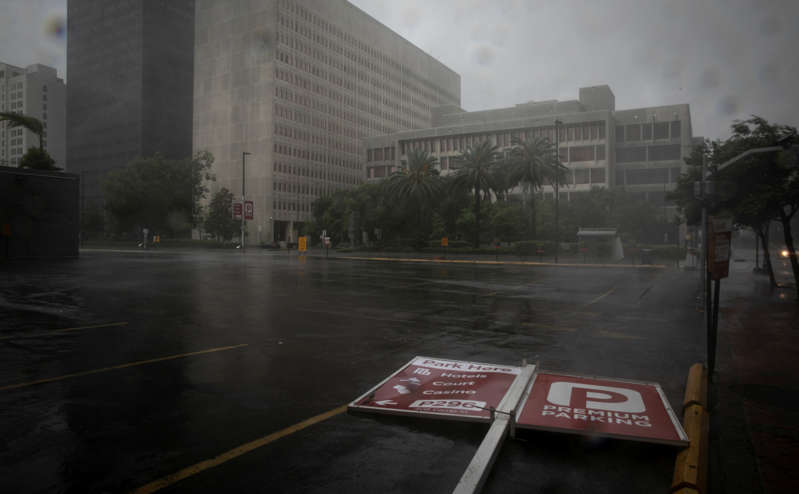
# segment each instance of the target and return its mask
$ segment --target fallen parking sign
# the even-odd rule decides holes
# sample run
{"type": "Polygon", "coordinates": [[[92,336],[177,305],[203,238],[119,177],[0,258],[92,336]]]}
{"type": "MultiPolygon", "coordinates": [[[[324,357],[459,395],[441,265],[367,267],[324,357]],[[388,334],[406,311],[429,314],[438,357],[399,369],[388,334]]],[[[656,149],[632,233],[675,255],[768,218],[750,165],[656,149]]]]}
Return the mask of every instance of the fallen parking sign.
{"type": "Polygon", "coordinates": [[[451,360],[417,356],[386,379],[348,405],[350,410],[390,414],[409,415],[482,422],[490,421],[491,413],[489,409],[497,407],[520,371],[520,367],[451,360]]]}
{"type": "Polygon", "coordinates": [[[688,444],[687,436],[669,404],[660,386],[656,383],[561,374],[538,373],[532,381],[525,396],[521,401],[516,427],[568,433],[591,435],[684,446],[688,444]]]}

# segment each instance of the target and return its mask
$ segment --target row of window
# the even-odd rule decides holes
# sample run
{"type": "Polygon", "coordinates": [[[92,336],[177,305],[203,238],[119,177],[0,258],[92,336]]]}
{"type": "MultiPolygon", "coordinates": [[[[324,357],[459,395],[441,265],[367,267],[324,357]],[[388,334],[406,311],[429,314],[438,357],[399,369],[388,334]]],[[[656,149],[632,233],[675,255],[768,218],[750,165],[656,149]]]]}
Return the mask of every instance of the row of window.
{"type": "Polygon", "coordinates": [[[629,185],[657,185],[669,183],[676,183],[681,173],[681,169],[677,167],[672,168],[655,168],[633,169],[616,169],[616,186],[629,185]]]}
{"type": "Polygon", "coordinates": [[[281,10],[278,16],[278,24],[283,27],[292,30],[317,44],[333,51],[351,60],[356,61],[367,67],[373,72],[395,80],[401,80],[413,90],[424,95],[431,101],[436,101],[438,92],[448,97],[451,103],[458,103],[457,95],[452,94],[423,78],[370,44],[357,39],[348,32],[332,24],[293,2],[289,0],[279,0],[278,5],[281,10]],[[347,44],[363,53],[362,55],[344,48],[343,44],[347,44]],[[422,87],[418,87],[407,79],[412,79],[428,89],[431,93],[426,93],[422,87]],[[327,37],[337,38],[341,44],[327,37]],[[391,70],[395,71],[398,75],[392,74],[391,70]]]}
{"type": "Polygon", "coordinates": [[[311,210],[311,204],[308,202],[303,202],[289,201],[279,200],[275,199],[277,200],[273,200],[273,209],[277,211],[287,211],[310,212],[311,210]]]}
{"type": "MultiPolygon", "coordinates": [[[[396,86],[388,83],[375,76],[370,77],[367,73],[357,69],[355,65],[350,65],[343,63],[328,55],[322,50],[308,48],[300,42],[294,40],[294,38],[278,31],[278,41],[287,47],[276,51],[276,57],[279,61],[298,68],[321,79],[325,80],[346,90],[370,97],[379,102],[382,98],[378,93],[356,83],[356,80],[365,84],[384,94],[393,96],[412,105],[407,107],[403,106],[400,110],[408,115],[421,115],[429,113],[431,106],[443,104],[442,100],[437,98],[425,100],[415,96],[411,87],[403,81],[398,81],[396,86]],[[321,63],[305,60],[303,56],[290,52],[288,48],[293,48],[306,55],[321,63]],[[332,70],[325,70],[320,64],[325,64],[342,72],[345,76],[341,76],[332,70]],[[416,107],[420,111],[415,111],[411,106],[416,107]]],[[[383,104],[388,104],[386,99],[383,104]]]]}
{"type": "MultiPolygon", "coordinates": [[[[418,139],[400,142],[400,154],[405,155],[409,149],[418,149],[433,153],[456,151],[463,151],[474,146],[483,141],[488,141],[493,145],[503,148],[512,146],[514,142],[539,138],[549,139],[553,143],[556,129],[552,126],[539,127],[494,133],[484,133],[458,136],[418,139]]],[[[570,126],[560,127],[560,142],[601,140],[605,139],[605,126],[601,121],[570,126]]]]}
{"type": "Polygon", "coordinates": [[[369,149],[367,151],[367,162],[377,161],[381,161],[386,160],[393,161],[395,158],[395,149],[392,145],[392,147],[369,149]]]}
{"type": "Polygon", "coordinates": [[[302,149],[286,144],[277,141],[273,146],[273,150],[275,154],[287,156],[308,161],[326,164],[354,170],[359,169],[359,165],[357,161],[351,159],[347,159],[335,154],[331,154],[325,151],[302,149]]]}
{"type": "MultiPolygon", "coordinates": [[[[364,118],[354,112],[343,110],[339,107],[330,105],[319,99],[279,85],[275,89],[276,98],[293,103],[318,112],[323,112],[340,120],[356,124],[364,128],[368,128],[377,132],[388,133],[393,133],[396,129],[386,126],[375,120],[364,118]]],[[[334,132],[351,137],[355,139],[359,134],[354,127],[338,124],[335,120],[327,119],[310,120],[311,124],[329,132],[334,132]]],[[[290,116],[289,111],[295,112],[296,110],[283,107],[286,111],[286,115],[290,116]]]]}
{"type": "MultiPolygon", "coordinates": [[[[339,92],[325,84],[318,83],[293,72],[280,68],[276,68],[275,78],[288,82],[305,90],[313,92],[350,107],[389,120],[403,128],[413,128],[413,119],[424,122],[428,120],[429,111],[419,112],[410,107],[396,102],[409,99],[398,96],[397,101],[393,101],[359,84],[352,84],[353,91],[357,93],[358,98],[339,92]],[[381,103],[393,111],[383,110],[380,105],[381,103]]],[[[277,56],[279,61],[331,82],[345,81],[338,85],[343,87],[351,84],[328,72],[321,71],[313,65],[298,58],[285,54],[278,49],[277,56]]],[[[347,120],[353,121],[355,114],[347,120]]],[[[365,126],[365,121],[360,123],[365,126]]]]}
{"type": "Polygon", "coordinates": [[[681,121],[677,120],[670,122],[657,122],[638,124],[616,125],[616,142],[632,142],[663,139],[681,139],[681,121]]]}
{"type": "Polygon", "coordinates": [[[662,145],[640,146],[620,148],[616,148],[616,162],[621,163],[653,161],[681,160],[681,144],[671,144],[669,145],[662,145]]]}

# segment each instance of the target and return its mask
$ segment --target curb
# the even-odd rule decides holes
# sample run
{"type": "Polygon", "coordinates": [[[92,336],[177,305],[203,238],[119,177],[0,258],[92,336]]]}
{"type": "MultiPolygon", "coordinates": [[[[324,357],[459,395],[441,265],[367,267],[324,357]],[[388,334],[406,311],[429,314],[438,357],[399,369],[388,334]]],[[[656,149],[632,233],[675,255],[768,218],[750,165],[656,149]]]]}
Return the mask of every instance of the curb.
{"type": "Polygon", "coordinates": [[[465,264],[490,265],[507,265],[537,267],[565,267],[598,268],[642,269],[665,269],[666,265],[642,265],[608,264],[550,263],[526,261],[501,261],[479,260],[457,259],[437,259],[415,258],[372,257],[345,256],[338,256],[329,259],[368,261],[398,262],[413,263],[465,264]]]}
{"type": "Polygon", "coordinates": [[[681,494],[698,494],[707,492],[708,448],[709,416],[707,409],[707,370],[703,364],[697,363],[690,368],[686,384],[685,396],[683,403],[683,425],[690,442],[689,446],[678,454],[675,461],[675,469],[670,492],[681,494]]]}

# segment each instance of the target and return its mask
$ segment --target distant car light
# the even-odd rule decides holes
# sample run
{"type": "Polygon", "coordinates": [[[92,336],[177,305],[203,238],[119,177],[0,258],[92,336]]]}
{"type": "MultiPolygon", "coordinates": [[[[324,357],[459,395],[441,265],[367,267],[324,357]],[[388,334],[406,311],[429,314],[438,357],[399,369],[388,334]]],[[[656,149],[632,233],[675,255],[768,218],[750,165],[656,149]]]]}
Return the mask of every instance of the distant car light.
{"type": "Polygon", "coordinates": [[[790,253],[789,252],[787,249],[783,249],[781,252],[781,257],[786,258],[788,258],[790,253]]]}

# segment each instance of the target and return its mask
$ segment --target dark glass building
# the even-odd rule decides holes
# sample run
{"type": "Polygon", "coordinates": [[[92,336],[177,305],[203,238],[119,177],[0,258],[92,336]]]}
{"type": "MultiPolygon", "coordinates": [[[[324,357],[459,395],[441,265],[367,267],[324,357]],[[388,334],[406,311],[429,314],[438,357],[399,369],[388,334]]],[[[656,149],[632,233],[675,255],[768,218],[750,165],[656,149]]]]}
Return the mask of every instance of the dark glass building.
{"type": "Polygon", "coordinates": [[[183,158],[192,155],[193,66],[194,60],[194,0],[68,0],[67,97],[67,162],[69,171],[82,175],[84,183],[84,202],[99,204],[102,200],[102,178],[108,171],[125,165],[134,159],[159,153],[170,158],[183,158]]]}

